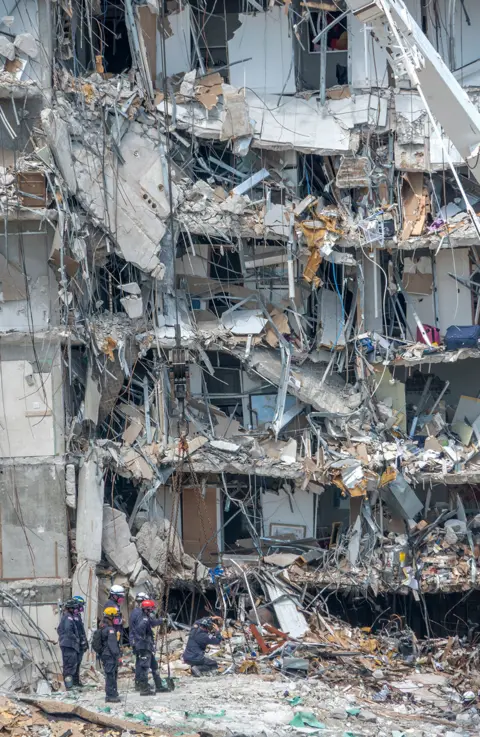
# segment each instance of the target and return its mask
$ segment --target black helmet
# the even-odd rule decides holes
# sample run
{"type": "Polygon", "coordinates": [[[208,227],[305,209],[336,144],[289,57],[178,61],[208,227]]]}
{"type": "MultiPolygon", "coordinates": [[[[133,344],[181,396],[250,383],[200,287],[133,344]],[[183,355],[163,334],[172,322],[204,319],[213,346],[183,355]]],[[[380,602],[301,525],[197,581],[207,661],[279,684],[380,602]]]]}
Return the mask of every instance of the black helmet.
{"type": "Polygon", "coordinates": [[[213,620],[209,617],[205,617],[199,620],[198,621],[198,625],[207,629],[211,629],[213,625],[213,620]]]}
{"type": "Polygon", "coordinates": [[[65,601],[63,605],[64,609],[74,609],[78,608],[79,604],[79,602],[75,599],[73,598],[68,599],[70,600],[65,601]]]}

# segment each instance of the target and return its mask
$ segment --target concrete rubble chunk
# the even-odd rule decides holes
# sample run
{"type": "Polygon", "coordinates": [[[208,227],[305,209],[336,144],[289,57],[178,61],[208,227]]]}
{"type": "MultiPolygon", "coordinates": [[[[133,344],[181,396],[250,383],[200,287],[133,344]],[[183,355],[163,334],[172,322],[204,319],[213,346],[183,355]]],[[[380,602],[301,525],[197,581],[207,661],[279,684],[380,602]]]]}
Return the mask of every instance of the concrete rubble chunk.
{"type": "Polygon", "coordinates": [[[143,300],[141,296],[129,295],[120,299],[121,304],[125,311],[131,319],[136,319],[141,317],[143,313],[143,300]]]}
{"type": "MultiPolygon", "coordinates": [[[[78,185],[78,197],[87,211],[111,236],[123,258],[157,279],[162,279],[165,272],[165,264],[159,259],[160,243],[166,230],[165,222],[169,215],[169,200],[166,193],[162,156],[157,143],[141,136],[133,129],[125,134],[121,141],[122,167],[117,167],[117,155],[107,149],[103,157],[75,141],[72,148],[75,158],[73,167],[78,185]]],[[[171,183],[174,207],[178,198],[177,186],[171,183]]]]}
{"type": "Polygon", "coordinates": [[[22,33],[17,35],[14,41],[14,45],[19,51],[28,56],[32,58],[36,58],[38,54],[38,46],[37,42],[33,36],[29,33],[22,33]]]}
{"type": "Polygon", "coordinates": [[[65,493],[66,503],[69,508],[76,509],[76,481],[75,466],[72,464],[67,464],[65,468],[65,493]]]}
{"type": "Polygon", "coordinates": [[[103,512],[103,524],[102,545],[106,558],[117,571],[125,575],[130,575],[136,569],[140,562],[138,553],[135,545],[131,540],[131,533],[124,513],[105,504],[103,512]]]}
{"type": "Polygon", "coordinates": [[[57,112],[49,108],[44,108],[41,113],[41,120],[46,136],[48,144],[53,154],[56,163],[71,193],[75,194],[77,190],[77,182],[73,166],[73,162],[69,131],[66,123],[57,112]]]}
{"type": "Polygon", "coordinates": [[[15,57],[15,47],[13,43],[4,35],[0,35],[0,54],[10,60],[13,60],[15,57]]]}
{"type": "Polygon", "coordinates": [[[158,535],[158,528],[156,522],[146,522],[139,531],[136,538],[136,546],[138,552],[149,567],[151,569],[161,574],[165,573],[167,565],[167,543],[158,535]]]}

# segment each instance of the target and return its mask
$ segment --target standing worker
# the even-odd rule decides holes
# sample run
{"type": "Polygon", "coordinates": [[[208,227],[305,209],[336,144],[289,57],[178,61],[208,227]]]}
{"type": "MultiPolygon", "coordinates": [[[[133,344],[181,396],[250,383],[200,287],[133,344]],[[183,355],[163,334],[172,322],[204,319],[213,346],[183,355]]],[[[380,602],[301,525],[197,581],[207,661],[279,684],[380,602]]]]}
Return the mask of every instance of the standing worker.
{"type": "Polygon", "coordinates": [[[78,633],[78,629],[75,622],[74,615],[77,604],[76,599],[70,599],[63,605],[63,614],[59,625],[57,629],[62,656],[63,674],[64,682],[66,690],[70,690],[74,687],[80,656],[80,637],[78,633]]]}
{"type": "Polygon", "coordinates": [[[73,685],[82,689],[83,685],[80,680],[80,668],[84,653],[88,650],[88,643],[82,618],[82,614],[86,603],[83,597],[78,595],[73,597],[73,601],[77,602],[77,603],[73,616],[78,633],[80,642],[80,650],[78,656],[76,673],[73,678],[73,685]]]}
{"type": "Polygon", "coordinates": [[[200,677],[205,674],[213,673],[218,667],[218,663],[214,660],[205,656],[206,648],[210,645],[216,645],[221,643],[223,639],[219,627],[213,620],[221,620],[221,617],[206,617],[196,621],[191,630],[183,656],[184,662],[191,666],[192,677],[200,677]]]}
{"type": "Polygon", "coordinates": [[[135,690],[140,692],[140,680],[139,659],[137,650],[135,644],[135,639],[134,635],[135,629],[143,614],[141,607],[142,602],[149,599],[149,596],[144,592],[138,592],[135,598],[135,602],[136,604],[131,613],[129,623],[129,642],[133,652],[136,657],[135,666],[135,690]]]}
{"type": "MultiPolygon", "coordinates": [[[[111,703],[120,703],[121,699],[119,699],[117,681],[118,675],[118,668],[120,656],[120,648],[119,643],[120,637],[120,633],[115,629],[114,622],[118,617],[120,613],[117,607],[111,607],[109,606],[104,609],[104,616],[102,626],[97,632],[100,632],[100,642],[98,650],[105,674],[105,701],[111,703]]],[[[93,640],[91,645],[94,646],[93,640]]]]}
{"type": "Polygon", "coordinates": [[[157,692],[168,690],[163,687],[162,680],[158,671],[158,664],[155,655],[155,640],[152,628],[163,624],[165,620],[162,618],[155,618],[154,613],[156,605],[154,601],[150,599],[146,599],[140,603],[141,616],[137,619],[133,633],[135,648],[137,659],[136,671],[139,687],[139,693],[143,696],[155,694],[155,691],[149,687],[148,676],[151,668],[156,691],[157,692]]]}
{"type": "Polygon", "coordinates": [[[109,598],[105,604],[105,608],[115,608],[118,610],[114,623],[115,631],[120,634],[119,643],[122,644],[123,634],[123,621],[120,608],[125,598],[125,590],[123,586],[119,585],[113,585],[110,590],[109,594],[109,598]]]}

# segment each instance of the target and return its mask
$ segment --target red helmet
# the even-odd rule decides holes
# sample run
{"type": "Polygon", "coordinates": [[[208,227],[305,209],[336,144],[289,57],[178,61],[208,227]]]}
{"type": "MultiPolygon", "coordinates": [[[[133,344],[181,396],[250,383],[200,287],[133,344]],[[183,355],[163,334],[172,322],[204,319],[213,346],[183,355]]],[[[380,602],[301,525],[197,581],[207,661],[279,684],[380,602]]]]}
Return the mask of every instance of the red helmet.
{"type": "Polygon", "coordinates": [[[150,599],[145,599],[147,600],[142,601],[140,605],[142,609],[155,609],[156,605],[154,601],[150,599]]]}

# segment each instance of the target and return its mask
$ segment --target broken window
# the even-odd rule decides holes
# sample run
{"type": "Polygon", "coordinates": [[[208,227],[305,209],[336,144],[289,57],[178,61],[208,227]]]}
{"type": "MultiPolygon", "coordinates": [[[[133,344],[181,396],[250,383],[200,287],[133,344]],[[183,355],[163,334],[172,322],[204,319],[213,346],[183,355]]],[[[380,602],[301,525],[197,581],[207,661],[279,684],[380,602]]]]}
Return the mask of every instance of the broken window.
{"type": "Polygon", "coordinates": [[[327,89],[337,86],[345,86],[349,84],[349,71],[348,56],[349,40],[348,21],[345,13],[335,9],[340,4],[332,4],[332,10],[310,8],[307,4],[303,4],[301,29],[297,32],[297,54],[299,58],[299,66],[297,86],[300,89],[319,90],[323,101],[327,89]]]}

